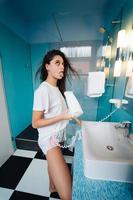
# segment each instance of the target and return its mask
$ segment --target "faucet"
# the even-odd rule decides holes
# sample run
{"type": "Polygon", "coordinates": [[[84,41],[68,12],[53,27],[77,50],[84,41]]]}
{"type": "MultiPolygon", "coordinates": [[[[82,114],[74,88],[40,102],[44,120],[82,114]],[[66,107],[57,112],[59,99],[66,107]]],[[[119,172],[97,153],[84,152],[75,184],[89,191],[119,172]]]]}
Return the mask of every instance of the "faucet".
{"type": "Polygon", "coordinates": [[[129,136],[131,132],[132,127],[132,123],[129,121],[124,121],[122,122],[121,122],[115,125],[115,128],[118,129],[125,129],[124,133],[123,134],[124,137],[129,137],[129,136]]]}

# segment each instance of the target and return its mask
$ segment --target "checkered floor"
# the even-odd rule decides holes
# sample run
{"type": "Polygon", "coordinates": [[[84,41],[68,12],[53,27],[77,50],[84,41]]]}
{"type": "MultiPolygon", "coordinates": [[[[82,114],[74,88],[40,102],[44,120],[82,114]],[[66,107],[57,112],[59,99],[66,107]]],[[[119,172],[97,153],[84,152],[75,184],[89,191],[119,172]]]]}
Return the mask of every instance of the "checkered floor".
{"type": "MultiPolygon", "coordinates": [[[[57,193],[50,193],[49,190],[49,180],[47,170],[47,162],[42,153],[41,152],[22,150],[19,149],[15,151],[15,152],[0,168],[0,200],[46,200],[50,199],[51,200],[55,200],[59,199],[59,197],[57,193]]],[[[65,155],[64,157],[68,165],[70,170],[71,170],[71,166],[73,157],[71,156],[67,156],[65,155]]]]}

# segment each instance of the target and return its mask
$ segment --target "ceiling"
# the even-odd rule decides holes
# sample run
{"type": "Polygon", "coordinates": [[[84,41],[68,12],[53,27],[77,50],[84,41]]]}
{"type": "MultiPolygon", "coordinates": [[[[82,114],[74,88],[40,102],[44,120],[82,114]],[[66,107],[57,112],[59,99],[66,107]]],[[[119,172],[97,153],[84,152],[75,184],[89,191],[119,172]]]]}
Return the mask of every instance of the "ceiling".
{"type": "Polygon", "coordinates": [[[74,41],[100,40],[102,37],[98,30],[100,26],[106,26],[110,19],[116,18],[121,8],[126,0],[64,0],[0,0],[0,22],[5,25],[11,30],[28,42],[33,43],[41,43],[74,41]]]}

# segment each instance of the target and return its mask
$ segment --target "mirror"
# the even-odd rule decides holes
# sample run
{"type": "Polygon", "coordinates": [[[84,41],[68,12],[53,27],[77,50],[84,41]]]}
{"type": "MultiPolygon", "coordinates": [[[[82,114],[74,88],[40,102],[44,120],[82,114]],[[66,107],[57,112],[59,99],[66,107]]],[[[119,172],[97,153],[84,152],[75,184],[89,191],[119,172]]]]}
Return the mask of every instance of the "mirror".
{"type": "MultiPolygon", "coordinates": [[[[116,87],[115,90],[115,96],[117,91],[117,93],[118,97],[122,99],[126,99],[128,102],[128,104],[123,105],[123,109],[128,112],[132,117],[133,113],[133,93],[128,99],[125,94],[127,88],[127,84],[129,80],[130,77],[128,77],[126,76],[127,70],[127,61],[131,59],[131,60],[133,59],[132,54],[133,54],[132,45],[129,49],[129,46],[133,44],[132,43],[133,37],[128,43],[126,49],[127,49],[125,53],[126,54],[124,61],[125,59],[125,66],[123,66],[123,71],[122,69],[120,77],[116,77],[117,81],[116,85],[117,84],[119,85],[118,90],[116,87]],[[128,51],[131,51],[131,58],[130,56],[128,51]]],[[[127,40],[129,36],[128,37],[129,32],[133,29],[133,2],[131,0],[127,0],[121,11],[120,22],[119,30],[120,30],[124,29],[126,32],[126,40],[127,40]]],[[[133,77],[133,74],[132,76],[133,70],[133,64],[131,64],[132,69],[132,73],[128,74],[133,77]]]]}
{"type": "MultiPolygon", "coordinates": [[[[99,100],[99,108],[100,106],[104,109],[103,110],[105,114],[108,109],[107,113],[111,112],[114,107],[114,106],[109,107],[107,103],[105,102],[108,102],[110,98],[119,99],[124,99],[128,101],[128,104],[123,104],[123,105],[119,111],[112,118],[112,120],[119,121],[120,119],[133,121],[133,95],[129,98],[125,96],[125,92],[127,84],[129,77],[126,77],[127,66],[125,60],[129,57],[128,52],[126,56],[127,56],[123,62],[123,63],[120,76],[116,77],[114,77],[114,71],[115,61],[117,58],[117,41],[118,33],[121,29],[125,29],[126,31],[127,32],[133,29],[133,3],[131,0],[127,0],[118,15],[116,20],[110,20],[110,24],[108,25],[109,29],[106,31],[106,29],[102,30],[101,31],[105,33],[105,30],[108,34],[104,34],[104,38],[103,43],[104,45],[108,43],[111,37],[111,59],[110,66],[108,63],[109,72],[109,76],[107,77],[108,87],[107,86],[105,95],[99,100]],[[104,107],[106,104],[107,109],[106,110],[104,107]]],[[[99,111],[99,118],[103,116],[100,110],[99,111]]],[[[133,59],[132,52],[132,48],[131,51],[131,59],[133,59]]],[[[133,64],[132,66],[132,74],[133,72],[133,64]]],[[[130,42],[131,44],[132,42],[133,38],[130,42]]]]}

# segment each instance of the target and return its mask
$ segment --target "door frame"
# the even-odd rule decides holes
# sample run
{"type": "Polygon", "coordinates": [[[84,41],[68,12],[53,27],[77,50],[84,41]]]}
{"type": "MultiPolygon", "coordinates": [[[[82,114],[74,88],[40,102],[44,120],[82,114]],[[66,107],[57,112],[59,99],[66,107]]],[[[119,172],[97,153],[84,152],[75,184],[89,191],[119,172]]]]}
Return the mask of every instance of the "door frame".
{"type": "Polygon", "coordinates": [[[0,54],[0,91],[0,108],[1,112],[0,117],[0,166],[13,154],[14,150],[12,140],[12,136],[10,124],[9,119],[7,105],[6,97],[5,92],[4,81],[3,77],[3,73],[2,66],[3,68],[2,61],[2,57],[0,54]]]}

